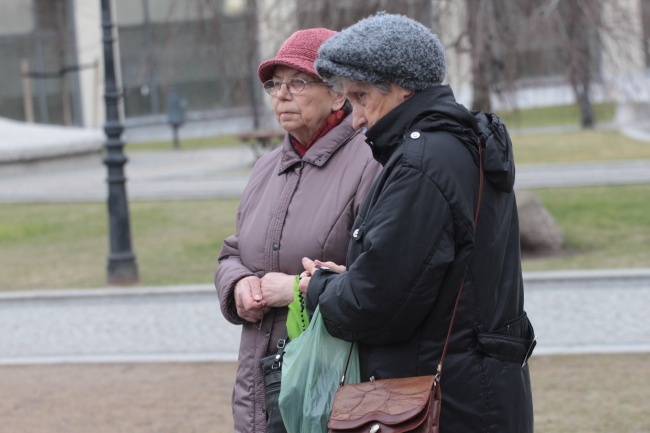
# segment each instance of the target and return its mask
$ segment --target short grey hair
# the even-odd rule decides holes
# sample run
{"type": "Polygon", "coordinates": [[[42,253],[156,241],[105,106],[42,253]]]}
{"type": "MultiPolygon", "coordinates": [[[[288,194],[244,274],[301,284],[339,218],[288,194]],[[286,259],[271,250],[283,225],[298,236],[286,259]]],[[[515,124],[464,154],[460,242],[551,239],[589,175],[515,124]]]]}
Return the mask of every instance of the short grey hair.
{"type": "Polygon", "coordinates": [[[381,93],[385,94],[390,92],[391,87],[391,83],[373,83],[365,82],[339,75],[334,75],[329,78],[326,81],[332,88],[335,92],[339,93],[343,93],[344,87],[354,84],[358,84],[369,85],[376,90],[381,93]]]}

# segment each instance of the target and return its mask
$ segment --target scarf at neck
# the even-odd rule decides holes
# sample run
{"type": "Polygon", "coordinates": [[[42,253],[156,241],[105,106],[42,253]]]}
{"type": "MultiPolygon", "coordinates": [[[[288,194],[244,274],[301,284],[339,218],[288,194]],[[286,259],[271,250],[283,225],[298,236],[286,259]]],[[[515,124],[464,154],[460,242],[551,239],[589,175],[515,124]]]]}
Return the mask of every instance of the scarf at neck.
{"type": "Polygon", "coordinates": [[[325,135],[331,130],[340,124],[347,115],[348,113],[342,109],[332,113],[325,121],[316,133],[314,137],[305,145],[303,145],[296,140],[293,136],[290,136],[291,143],[297,154],[302,158],[303,158],[307,151],[314,143],[325,135]]]}

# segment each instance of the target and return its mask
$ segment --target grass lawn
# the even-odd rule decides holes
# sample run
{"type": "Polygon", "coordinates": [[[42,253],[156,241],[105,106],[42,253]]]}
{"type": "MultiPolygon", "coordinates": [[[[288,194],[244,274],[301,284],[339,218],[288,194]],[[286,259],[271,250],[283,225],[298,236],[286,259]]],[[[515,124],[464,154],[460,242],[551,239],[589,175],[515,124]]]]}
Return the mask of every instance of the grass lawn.
{"type": "Polygon", "coordinates": [[[512,135],[512,140],[516,164],[535,163],[570,163],[592,161],[638,159],[650,159],[650,142],[634,140],[625,136],[617,131],[606,131],[585,130],[573,132],[552,134],[520,135],[512,135]]]}
{"type": "Polygon", "coordinates": [[[650,185],[631,185],[629,186],[607,186],[534,190],[545,206],[553,215],[557,223],[565,231],[567,253],[560,256],[524,260],[524,270],[531,271],[558,269],[577,269],[647,267],[650,263],[650,191],[650,185]]]}
{"type": "MultiPolygon", "coordinates": [[[[240,140],[233,135],[198,138],[192,138],[184,139],[181,132],[181,136],[179,139],[179,148],[184,149],[195,149],[221,147],[237,145],[241,144],[240,140]]],[[[168,140],[145,142],[127,142],[125,148],[125,152],[155,151],[166,150],[170,150],[174,148],[173,140],[168,140]]]]}
{"type": "MultiPolygon", "coordinates": [[[[0,290],[100,287],[104,285],[108,247],[106,211],[104,203],[78,203],[74,204],[3,204],[0,208],[0,290]]],[[[537,191],[566,234],[568,251],[561,256],[525,259],[523,265],[525,271],[559,269],[646,267],[650,260],[650,185],[566,188],[537,191]]],[[[184,283],[211,283],[222,239],[233,233],[237,200],[130,202],[132,238],[142,285],[170,285],[184,283]]]]}
{"type": "MultiPolygon", "coordinates": [[[[565,105],[508,111],[497,111],[496,114],[511,128],[533,128],[549,126],[568,125],[579,125],[581,116],[578,105],[565,105]]],[[[610,122],[614,119],[616,107],[615,103],[593,104],[595,123],[603,123],[610,122]]]]}
{"type": "MultiPolygon", "coordinates": [[[[108,249],[107,216],[105,203],[75,203],[71,204],[9,204],[0,206],[0,290],[94,287],[105,286],[108,249]]],[[[142,285],[170,285],[182,283],[211,283],[217,263],[217,256],[223,239],[233,233],[237,200],[216,200],[208,201],[130,202],[132,240],[142,285]]]]}

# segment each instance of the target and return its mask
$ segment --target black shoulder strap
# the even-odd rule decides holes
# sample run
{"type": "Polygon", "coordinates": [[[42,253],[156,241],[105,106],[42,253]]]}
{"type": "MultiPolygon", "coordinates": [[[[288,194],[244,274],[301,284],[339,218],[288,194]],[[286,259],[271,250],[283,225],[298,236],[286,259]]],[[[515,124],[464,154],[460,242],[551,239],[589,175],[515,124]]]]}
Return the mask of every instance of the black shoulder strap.
{"type": "MultiPolygon", "coordinates": [[[[439,364],[437,368],[436,379],[439,382],[442,371],[442,368],[452,330],[464,283],[464,278],[461,282],[458,292],[447,335],[445,343],[439,364]]],[[[480,138],[477,140],[479,155],[479,189],[474,221],[474,228],[476,234],[478,219],[482,198],[484,173],[483,172],[482,144],[480,138]]]]}

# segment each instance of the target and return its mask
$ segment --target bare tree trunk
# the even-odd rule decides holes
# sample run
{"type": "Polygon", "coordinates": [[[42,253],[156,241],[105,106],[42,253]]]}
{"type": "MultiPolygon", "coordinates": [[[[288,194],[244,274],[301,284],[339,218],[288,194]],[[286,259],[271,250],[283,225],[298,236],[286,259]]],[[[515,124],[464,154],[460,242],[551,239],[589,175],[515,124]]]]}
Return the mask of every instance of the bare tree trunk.
{"type": "Polygon", "coordinates": [[[485,17],[484,0],[467,0],[467,26],[471,48],[470,47],[472,78],[472,95],[473,100],[471,106],[473,110],[492,111],[492,107],[490,95],[491,91],[489,76],[488,53],[487,40],[485,28],[485,17]]]}
{"type": "Polygon", "coordinates": [[[567,12],[567,32],[570,41],[568,45],[569,51],[569,79],[581,112],[581,127],[586,128],[593,128],[595,123],[590,96],[592,77],[591,71],[593,54],[590,44],[591,25],[593,21],[589,19],[599,12],[585,9],[595,7],[595,3],[586,4],[581,0],[565,0],[567,12]]]}
{"type": "Polygon", "coordinates": [[[257,4],[256,0],[247,0],[247,15],[246,15],[248,38],[248,53],[247,57],[249,61],[249,69],[251,72],[249,91],[253,117],[253,126],[256,130],[260,128],[261,124],[261,116],[260,107],[261,103],[259,99],[259,85],[257,79],[256,73],[259,62],[259,41],[257,17],[257,4]]]}

